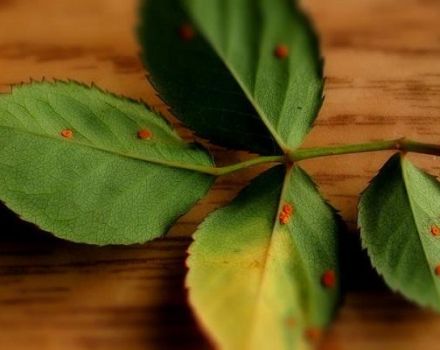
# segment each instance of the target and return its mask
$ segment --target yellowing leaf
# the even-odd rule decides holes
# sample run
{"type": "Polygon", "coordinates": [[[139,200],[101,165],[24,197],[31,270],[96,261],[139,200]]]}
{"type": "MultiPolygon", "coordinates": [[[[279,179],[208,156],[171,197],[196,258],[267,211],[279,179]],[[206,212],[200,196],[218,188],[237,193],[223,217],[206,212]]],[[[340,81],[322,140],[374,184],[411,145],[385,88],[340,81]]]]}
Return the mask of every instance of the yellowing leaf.
{"type": "Polygon", "coordinates": [[[260,349],[302,349],[314,345],[332,318],[338,298],[337,224],[333,211],[319,195],[309,177],[298,167],[289,170],[286,176],[281,165],[260,176],[228,206],[212,214],[201,226],[195,235],[195,240],[189,251],[187,285],[189,289],[191,303],[202,324],[219,348],[231,350],[260,349]],[[281,213],[289,213],[289,204],[292,209],[286,220],[281,213]]]}

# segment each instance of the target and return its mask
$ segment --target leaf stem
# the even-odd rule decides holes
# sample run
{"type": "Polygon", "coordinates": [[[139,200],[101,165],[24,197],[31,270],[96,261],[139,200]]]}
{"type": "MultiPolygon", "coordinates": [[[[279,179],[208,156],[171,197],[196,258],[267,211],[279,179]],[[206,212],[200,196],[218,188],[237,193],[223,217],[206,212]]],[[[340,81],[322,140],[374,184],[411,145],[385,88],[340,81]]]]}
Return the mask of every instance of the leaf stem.
{"type": "Polygon", "coordinates": [[[319,157],[345,154],[369,152],[387,150],[398,150],[404,152],[411,152],[435,155],[440,156],[440,145],[423,143],[403,138],[398,139],[358,144],[353,144],[330,147],[308,148],[304,148],[289,152],[288,156],[290,160],[294,162],[319,157]]]}
{"type": "Polygon", "coordinates": [[[229,174],[243,169],[258,165],[272,163],[284,163],[289,160],[283,155],[280,156],[266,156],[254,158],[246,161],[222,167],[205,167],[204,172],[211,175],[218,176],[229,174]]]}
{"type": "Polygon", "coordinates": [[[419,142],[403,138],[391,140],[379,141],[369,143],[351,144],[339,146],[303,148],[288,152],[287,155],[271,156],[264,156],[255,158],[242,162],[222,167],[214,167],[195,165],[178,166],[182,168],[195,171],[215,176],[220,176],[239,171],[243,169],[258,165],[273,163],[287,163],[296,162],[308,159],[327,156],[360,153],[388,150],[394,150],[404,152],[410,152],[435,155],[440,157],[440,145],[424,143],[419,142]]]}

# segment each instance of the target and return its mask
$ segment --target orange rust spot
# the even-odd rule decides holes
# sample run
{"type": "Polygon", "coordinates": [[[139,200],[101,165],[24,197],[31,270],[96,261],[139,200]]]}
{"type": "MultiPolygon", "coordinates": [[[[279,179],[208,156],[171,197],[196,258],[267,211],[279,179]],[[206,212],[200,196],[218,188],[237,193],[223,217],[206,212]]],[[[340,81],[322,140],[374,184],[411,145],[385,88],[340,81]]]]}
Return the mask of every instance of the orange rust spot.
{"type": "Polygon", "coordinates": [[[73,131],[70,129],[63,129],[61,132],[61,136],[65,138],[68,138],[69,139],[73,137],[73,131]]]}
{"type": "Polygon", "coordinates": [[[430,229],[432,235],[435,236],[440,236],[440,228],[436,225],[432,225],[431,227],[431,231],[430,229]]]}
{"type": "Polygon", "coordinates": [[[318,341],[321,337],[322,333],[320,329],[318,328],[313,327],[311,328],[306,329],[305,334],[306,339],[310,342],[314,343],[318,341]]]}
{"type": "Polygon", "coordinates": [[[437,265],[435,269],[435,274],[440,277],[440,265],[437,265]]]}
{"type": "Polygon", "coordinates": [[[193,28],[190,24],[186,23],[180,26],[178,31],[179,33],[180,38],[184,41],[189,41],[193,39],[195,35],[195,32],[193,28]]]}
{"type": "Polygon", "coordinates": [[[282,212],[283,212],[290,215],[291,213],[292,215],[293,209],[293,208],[291,204],[287,203],[285,204],[284,204],[282,208],[282,212]]]}
{"type": "Polygon", "coordinates": [[[279,215],[279,222],[284,225],[288,223],[291,217],[293,212],[293,208],[291,204],[287,203],[285,203],[282,207],[281,211],[279,215]]]}
{"type": "Polygon", "coordinates": [[[321,281],[322,285],[326,288],[334,288],[336,284],[336,275],[334,271],[332,270],[328,270],[326,271],[325,271],[321,278],[321,281]]]}
{"type": "Polygon", "coordinates": [[[292,317],[288,317],[286,320],[286,325],[290,328],[294,328],[296,326],[296,322],[294,318],[292,317]]]}
{"type": "Polygon", "coordinates": [[[254,260],[250,262],[248,266],[250,267],[248,268],[261,269],[262,265],[261,261],[260,261],[256,259],[254,259],[254,260]]]}
{"type": "Polygon", "coordinates": [[[150,130],[146,129],[142,129],[137,132],[138,139],[150,139],[152,136],[152,132],[150,130]]]}
{"type": "Polygon", "coordinates": [[[278,44],[275,49],[274,51],[274,55],[278,58],[280,59],[284,59],[288,57],[289,53],[289,50],[287,46],[283,44],[278,44]]]}
{"type": "Polygon", "coordinates": [[[279,216],[279,220],[280,224],[284,225],[288,223],[290,219],[290,215],[287,214],[283,212],[281,212],[279,216]]]}

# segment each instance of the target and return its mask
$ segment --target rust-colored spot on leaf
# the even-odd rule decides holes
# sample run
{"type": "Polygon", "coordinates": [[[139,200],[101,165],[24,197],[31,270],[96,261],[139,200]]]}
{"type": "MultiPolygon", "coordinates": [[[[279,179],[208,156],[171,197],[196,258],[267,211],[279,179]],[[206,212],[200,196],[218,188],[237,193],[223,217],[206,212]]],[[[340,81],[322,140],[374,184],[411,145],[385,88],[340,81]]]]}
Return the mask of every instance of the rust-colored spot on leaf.
{"type": "Polygon", "coordinates": [[[328,270],[326,271],[325,271],[321,278],[321,281],[322,285],[326,288],[334,288],[336,284],[336,275],[334,271],[332,270],[328,270]]]}
{"type": "Polygon", "coordinates": [[[275,47],[274,54],[275,56],[280,59],[284,59],[288,57],[289,53],[289,50],[287,46],[283,44],[279,44],[275,47]]]}
{"type": "Polygon", "coordinates": [[[290,215],[293,213],[293,208],[291,204],[287,203],[285,204],[284,204],[282,208],[282,212],[283,212],[290,215]]]}
{"type": "Polygon", "coordinates": [[[260,269],[262,265],[260,261],[256,259],[254,259],[249,265],[250,268],[260,269]]]}
{"type": "Polygon", "coordinates": [[[283,225],[287,224],[289,221],[293,213],[293,207],[291,204],[287,203],[285,203],[282,207],[281,211],[279,215],[279,222],[283,225]]]}
{"type": "Polygon", "coordinates": [[[61,136],[65,138],[71,139],[73,136],[73,131],[70,129],[63,129],[61,132],[61,136]]]}
{"type": "Polygon", "coordinates": [[[288,223],[290,218],[289,215],[288,215],[283,212],[281,212],[279,216],[279,220],[280,224],[285,225],[288,223]]]}
{"type": "Polygon", "coordinates": [[[435,274],[440,277],[440,265],[437,265],[435,269],[435,274]]]}
{"type": "Polygon", "coordinates": [[[296,325],[296,320],[292,317],[288,317],[286,320],[286,326],[290,328],[294,328],[296,325]]]}
{"type": "Polygon", "coordinates": [[[430,229],[432,235],[435,236],[440,236],[440,228],[436,225],[432,225],[431,227],[431,231],[430,229]]]}
{"type": "Polygon", "coordinates": [[[194,28],[190,24],[186,23],[180,26],[178,31],[179,35],[180,38],[184,41],[190,41],[194,38],[195,34],[194,28]]]}
{"type": "Polygon", "coordinates": [[[151,139],[152,135],[152,132],[150,130],[146,129],[142,129],[137,132],[138,139],[151,139]]]}
{"type": "Polygon", "coordinates": [[[314,343],[318,342],[321,337],[322,333],[320,329],[315,327],[312,327],[307,329],[306,328],[305,335],[306,338],[309,342],[314,343]]]}

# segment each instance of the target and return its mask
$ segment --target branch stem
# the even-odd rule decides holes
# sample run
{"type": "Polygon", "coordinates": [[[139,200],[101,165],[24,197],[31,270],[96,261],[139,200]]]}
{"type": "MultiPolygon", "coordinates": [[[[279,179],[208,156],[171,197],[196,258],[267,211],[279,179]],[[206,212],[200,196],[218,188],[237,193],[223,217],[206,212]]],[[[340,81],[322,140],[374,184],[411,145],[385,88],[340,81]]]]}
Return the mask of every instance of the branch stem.
{"type": "Polygon", "coordinates": [[[418,142],[402,138],[398,139],[358,144],[352,144],[340,146],[312,148],[304,148],[293,151],[289,153],[289,159],[294,162],[319,157],[337,155],[368,152],[388,150],[397,150],[403,152],[410,152],[435,155],[440,156],[440,145],[423,143],[418,142]]]}
{"type": "Polygon", "coordinates": [[[220,176],[239,171],[243,169],[258,165],[274,163],[283,163],[285,164],[315,158],[327,156],[360,153],[389,150],[394,150],[404,152],[412,152],[440,156],[440,145],[416,142],[417,141],[402,138],[392,140],[378,141],[369,143],[351,144],[339,146],[303,148],[288,152],[287,155],[271,156],[263,156],[255,158],[242,162],[222,167],[212,167],[193,165],[188,165],[183,168],[215,176],[220,176]]]}
{"type": "Polygon", "coordinates": [[[283,155],[279,156],[264,156],[255,158],[242,162],[222,167],[216,167],[206,168],[207,171],[202,171],[210,175],[219,176],[226,175],[247,168],[258,165],[273,163],[285,163],[289,160],[283,155]]]}

